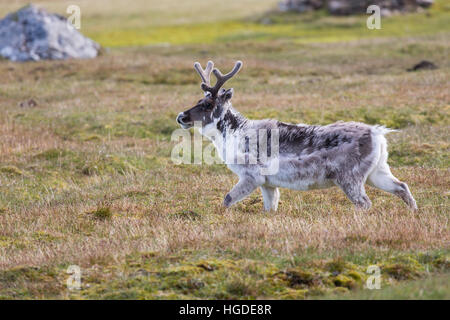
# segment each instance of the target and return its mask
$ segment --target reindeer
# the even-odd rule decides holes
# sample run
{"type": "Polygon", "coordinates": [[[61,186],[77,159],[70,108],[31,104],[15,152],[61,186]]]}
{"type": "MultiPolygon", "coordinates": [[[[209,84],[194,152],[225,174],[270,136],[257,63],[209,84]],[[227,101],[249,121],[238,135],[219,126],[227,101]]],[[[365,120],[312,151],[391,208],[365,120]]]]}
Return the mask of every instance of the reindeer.
{"type": "MultiPolygon", "coordinates": [[[[338,186],[358,209],[369,209],[372,204],[365,191],[365,183],[398,196],[413,210],[417,209],[416,203],[406,183],[400,181],[393,176],[387,162],[388,154],[385,134],[394,131],[378,125],[374,126],[355,122],[338,122],[324,126],[286,123],[275,120],[249,120],[234,109],[231,102],[235,90],[222,88],[225,83],[240,71],[243,62],[237,61],[232,71],[224,76],[210,60],[204,70],[197,61],[194,66],[202,81],[201,86],[205,96],[193,107],[179,114],[176,120],[183,129],[188,129],[201,122],[200,133],[213,141],[219,155],[225,154],[226,139],[244,138],[251,132],[257,132],[274,130],[278,131],[278,153],[277,157],[278,169],[274,174],[261,174],[261,169],[270,166],[274,159],[270,159],[265,162],[247,163],[227,163],[228,168],[239,176],[239,181],[224,198],[223,205],[228,208],[246,197],[259,187],[262,192],[265,211],[277,210],[280,194],[278,187],[299,190],[308,190],[338,186]],[[211,86],[210,79],[211,71],[217,79],[216,85],[211,86]],[[216,139],[218,135],[223,137],[221,144],[216,139]]],[[[248,148],[240,151],[248,154],[248,148]]]]}

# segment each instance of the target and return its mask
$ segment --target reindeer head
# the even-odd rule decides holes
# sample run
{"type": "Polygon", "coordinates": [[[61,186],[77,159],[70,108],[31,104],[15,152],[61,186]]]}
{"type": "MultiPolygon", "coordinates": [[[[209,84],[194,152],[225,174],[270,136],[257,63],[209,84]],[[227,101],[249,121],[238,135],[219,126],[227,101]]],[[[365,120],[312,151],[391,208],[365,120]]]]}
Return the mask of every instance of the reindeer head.
{"type": "Polygon", "coordinates": [[[195,121],[201,121],[203,128],[214,121],[214,119],[220,118],[225,105],[233,97],[233,89],[223,90],[222,86],[237,73],[238,73],[242,66],[242,61],[237,61],[232,71],[225,75],[224,75],[216,68],[212,69],[214,65],[212,61],[209,61],[204,71],[199,63],[197,61],[194,65],[202,80],[201,88],[204,92],[204,98],[200,99],[195,106],[184,112],[181,112],[177,117],[177,121],[183,129],[187,129],[193,126],[195,121]],[[211,87],[210,80],[211,71],[215,75],[217,81],[213,88],[211,87]]]}

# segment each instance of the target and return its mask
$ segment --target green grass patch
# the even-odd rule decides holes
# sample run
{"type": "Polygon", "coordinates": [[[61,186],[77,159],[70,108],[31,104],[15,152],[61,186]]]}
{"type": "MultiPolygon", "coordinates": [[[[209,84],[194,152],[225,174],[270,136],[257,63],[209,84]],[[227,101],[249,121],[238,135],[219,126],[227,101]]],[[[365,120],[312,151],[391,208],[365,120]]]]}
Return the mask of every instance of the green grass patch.
{"type": "Polygon", "coordinates": [[[6,174],[10,176],[23,176],[24,174],[24,172],[15,166],[11,165],[6,166],[0,167],[0,172],[4,174],[6,174]]]}
{"type": "MultiPolygon", "coordinates": [[[[365,283],[370,275],[366,271],[368,264],[376,264],[381,268],[382,288],[390,288],[394,284],[413,279],[425,279],[429,273],[448,272],[448,254],[444,252],[436,252],[425,254],[391,254],[374,258],[367,257],[365,263],[357,264],[343,258],[331,259],[312,259],[306,262],[292,262],[292,260],[265,260],[245,258],[239,259],[224,256],[216,257],[200,257],[186,251],[183,255],[165,256],[155,252],[143,253],[129,256],[123,264],[114,265],[104,262],[98,264],[100,270],[87,269],[83,274],[81,291],[67,291],[60,282],[64,280],[64,268],[20,268],[0,272],[0,278],[5,285],[0,294],[8,298],[24,298],[33,294],[30,290],[14,291],[17,283],[26,281],[28,288],[49,288],[48,292],[39,292],[42,297],[49,298],[61,297],[67,294],[73,298],[104,299],[198,299],[255,299],[259,298],[298,299],[325,297],[338,293],[345,296],[355,292],[366,296],[371,295],[365,287],[365,283]],[[52,286],[50,279],[55,280],[52,286]]],[[[440,293],[448,295],[448,291],[441,288],[440,293]]]]}
{"type": "Polygon", "coordinates": [[[344,294],[327,294],[316,298],[323,299],[331,299],[335,300],[346,299],[371,300],[446,300],[450,299],[450,293],[448,289],[448,284],[450,280],[450,275],[446,274],[436,275],[418,280],[407,281],[394,286],[390,286],[382,288],[379,290],[357,290],[348,292],[344,292],[344,294]]]}
{"type": "Polygon", "coordinates": [[[102,206],[92,211],[86,213],[96,219],[101,220],[106,220],[111,218],[113,214],[111,209],[110,207],[102,206]]]}
{"type": "Polygon", "coordinates": [[[128,28],[125,23],[100,31],[87,31],[87,35],[91,37],[106,47],[141,46],[165,43],[177,45],[182,44],[192,44],[239,41],[245,40],[258,41],[267,41],[277,39],[291,39],[298,43],[323,42],[337,42],[354,40],[364,38],[387,37],[402,37],[410,35],[429,34],[446,30],[450,10],[445,6],[438,3],[430,10],[426,12],[403,15],[398,15],[382,19],[382,30],[369,30],[366,26],[367,15],[363,15],[350,18],[333,17],[321,12],[306,13],[302,15],[293,13],[281,13],[271,12],[261,17],[253,17],[245,20],[195,24],[191,23],[183,25],[167,26],[155,26],[128,28]]]}

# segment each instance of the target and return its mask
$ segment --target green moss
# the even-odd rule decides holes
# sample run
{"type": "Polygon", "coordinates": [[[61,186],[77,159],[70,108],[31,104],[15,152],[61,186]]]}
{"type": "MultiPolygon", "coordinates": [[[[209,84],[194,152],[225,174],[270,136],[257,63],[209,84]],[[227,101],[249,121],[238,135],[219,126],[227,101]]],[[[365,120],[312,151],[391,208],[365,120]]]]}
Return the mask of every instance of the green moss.
{"type": "Polygon", "coordinates": [[[39,241],[46,242],[52,242],[60,240],[60,237],[54,236],[46,232],[42,231],[38,231],[34,233],[33,232],[32,238],[39,241]]]}
{"type": "Polygon", "coordinates": [[[40,275],[39,270],[38,268],[30,267],[17,267],[4,271],[0,272],[0,281],[6,283],[8,283],[16,281],[21,278],[24,278],[31,281],[40,279],[40,275]]]}
{"type": "Polygon", "coordinates": [[[184,279],[179,282],[177,286],[177,288],[181,289],[186,292],[187,292],[200,289],[204,287],[205,287],[206,284],[202,280],[194,278],[190,278],[188,279],[184,279]]]}
{"type": "Polygon", "coordinates": [[[232,270],[236,270],[240,267],[243,268],[245,264],[246,263],[241,260],[237,261],[235,261],[228,259],[210,259],[206,260],[200,260],[197,264],[197,266],[204,268],[206,270],[215,270],[223,268],[223,269],[232,270]]]}
{"type": "Polygon", "coordinates": [[[73,152],[67,150],[59,149],[50,149],[36,155],[36,158],[41,159],[47,160],[48,161],[52,161],[57,160],[64,157],[68,155],[73,155],[73,152]]]}
{"type": "Polygon", "coordinates": [[[361,273],[352,270],[347,273],[347,277],[348,276],[357,282],[361,282],[363,278],[361,274],[361,273]]]}
{"type": "Polygon", "coordinates": [[[390,156],[390,161],[392,161],[398,165],[416,165],[425,164],[440,167],[449,167],[449,157],[450,155],[448,146],[446,143],[426,144],[417,144],[409,141],[405,141],[391,145],[390,156]]]}
{"type": "MultiPolygon", "coordinates": [[[[373,261],[366,260],[366,264],[356,265],[344,257],[330,261],[314,260],[303,262],[295,267],[283,270],[282,261],[277,263],[261,260],[222,258],[225,256],[204,258],[196,257],[194,253],[188,250],[183,255],[167,256],[154,252],[130,255],[122,265],[110,265],[112,259],[99,262],[95,260],[96,270],[87,268],[83,275],[82,290],[75,292],[69,292],[72,298],[116,299],[188,299],[197,298],[242,299],[267,298],[282,299],[303,299],[332,294],[342,297],[351,292],[363,289],[365,273],[360,270],[366,270],[368,264],[373,264],[373,261]],[[328,270],[341,270],[340,274],[333,274],[328,270]]],[[[16,268],[0,273],[0,281],[4,281],[9,289],[0,289],[0,295],[12,296],[13,288],[19,283],[27,283],[31,287],[42,287],[50,286],[50,292],[64,294],[63,289],[49,283],[60,281],[66,277],[67,265],[51,268],[16,268]]],[[[446,253],[434,253],[428,258],[405,254],[381,258],[383,284],[391,284],[400,281],[421,277],[425,274],[417,271],[426,264],[439,263],[446,253]],[[391,261],[397,261],[394,265],[391,261]]],[[[17,297],[31,294],[28,289],[21,293],[15,293],[17,297]]]]}
{"type": "Polygon", "coordinates": [[[205,271],[205,269],[197,266],[187,265],[181,265],[177,266],[171,267],[159,273],[162,275],[168,275],[187,276],[196,275],[205,271]]]}
{"type": "Polygon", "coordinates": [[[433,266],[439,270],[446,272],[450,271],[450,259],[449,259],[446,257],[439,257],[432,261],[433,266]]]}
{"type": "Polygon", "coordinates": [[[82,140],[87,142],[92,141],[101,141],[102,139],[99,135],[93,134],[89,134],[81,137],[82,140]]]}
{"type": "Polygon", "coordinates": [[[286,300],[303,300],[305,299],[308,292],[308,290],[302,289],[292,289],[288,288],[279,295],[279,299],[286,300]]]}
{"type": "Polygon", "coordinates": [[[19,266],[5,271],[0,271],[0,280],[2,293],[6,295],[9,299],[33,299],[47,297],[53,298],[59,295],[64,288],[61,282],[57,280],[57,274],[54,269],[44,267],[40,268],[34,267],[23,267],[19,266]]]}
{"type": "Polygon", "coordinates": [[[0,247],[14,249],[12,248],[19,249],[24,249],[31,246],[31,242],[25,239],[18,239],[14,237],[6,236],[0,236],[0,247]]]}
{"type": "Polygon", "coordinates": [[[312,273],[302,270],[296,269],[292,269],[284,272],[285,277],[286,275],[286,279],[289,283],[289,286],[293,287],[300,286],[311,286],[315,277],[312,273]]]}
{"type": "Polygon", "coordinates": [[[244,279],[237,277],[226,283],[225,287],[226,291],[232,298],[253,296],[254,292],[254,288],[251,283],[250,283],[244,279]]]}
{"type": "Polygon", "coordinates": [[[172,216],[178,218],[195,221],[201,219],[201,214],[191,210],[184,210],[182,211],[176,212],[171,215],[172,216]]]}
{"type": "Polygon", "coordinates": [[[110,207],[100,207],[95,210],[86,213],[89,215],[99,220],[104,220],[111,219],[112,215],[113,215],[112,211],[110,207]]]}
{"type": "MultiPolygon", "coordinates": [[[[450,292],[448,288],[448,284],[450,280],[450,275],[446,273],[411,281],[405,281],[392,286],[383,285],[380,290],[354,290],[350,291],[346,289],[342,292],[332,291],[322,296],[315,297],[321,299],[341,299],[376,300],[422,300],[426,299],[439,300],[450,300],[450,292]]],[[[339,290],[344,288],[335,288],[339,290]]]]}
{"type": "Polygon", "coordinates": [[[325,264],[325,269],[330,272],[333,273],[340,273],[344,271],[344,270],[348,268],[348,262],[347,262],[341,258],[337,258],[325,264]]]}
{"type": "Polygon", "coordinates": [[[338,287],[344,287],[350,289],[352,289],[356,287],[356,283],[354,279],[350,277],[340,274],[333,278],[332,279],[332,280],[335,286],[338,287]]]}
{"type": "Polygon", "coordinates": [[[382,272],[395,279],[396,280],[408,280],[415,279],[421,276],[421,271],[417,268],[413,266],[409,265],[397,264],[388,264],[382,266],[382,272]]]}
{"type": "Polygon", "coordinates": [[[346,294],[350,291],[349,290],[347,287],[339,286],[335,288],[330,291],[331,294],[340,295],[346,294]]]}
{"type": "Polygon", "coordinates": [[[424,270],[429,271],[448,272],[450,269],[450,260],[448,256],[445,252],[439,252],[435,253],[420,253],[417,257],[417,262],[415,265],[415,267],[420,270],[426,269],[424,270]]]}
{"type": "Polygon", "coordinates": [[[20,170],[20,169],[15,166],[9,165],[11,166],[5,166],[0,168],[0,172],[3,173],[11,175],[21,176],[24,175],[24,172],[20,170]]]}
{"type": "Polygon", "coordinates": [[[99,158],[93,158],[88,160],[83,163],[78,163],[77,166],[79,167],[82,174],[87,176],[107,174],[108,173],[117,173],[124,174],[128,172],[133,172],[138,171],[136,167],[124,158],[113,155],[105,155],[99,158]]]}
{"type": "Polygon", "coordinates": [[[15,240],[9,237],[4,236],[0,236],[0,247],[9,247],[14,241],[15,240]]]}

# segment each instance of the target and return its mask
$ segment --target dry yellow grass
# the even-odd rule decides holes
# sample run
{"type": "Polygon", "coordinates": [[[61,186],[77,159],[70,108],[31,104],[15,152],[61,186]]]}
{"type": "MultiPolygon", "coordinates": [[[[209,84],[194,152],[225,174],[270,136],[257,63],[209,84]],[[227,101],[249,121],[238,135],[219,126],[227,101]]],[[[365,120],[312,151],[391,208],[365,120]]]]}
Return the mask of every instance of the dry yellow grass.
{"type": "MultiPolygon", "coordinates": [[[[336,189],[303,193],[283,190],[279,213],[261,213],[261,198],[256,195],[231,210],[221,209],[222,197],[236,181],[229,173],[221,169],[217,172],[195,166],[176,167],[166,156],[160,159],[156,168],[88,177],[72,180],[79,172],[59,172],[57,161],[54,169],[42,173],[55,181],[38,193],[21,176],[2,176],[2,188],[7,188],[13,193],[33,193],[35,197],[27,203],[3,203],[12,208],[0,215],[0,223],[3,242],[0,248],[0,268],[7,269],[19,265],[46,265],[69,261],[77,264],[88,265],[95,260],[110,257],[119,258],[134,252],[152,251],[171,253],[186,249],[212,251],[229,250],[239,252],[272,251],[283,256],[295,255],[312,248],[317,251],[414,250],[428,250],[449,247],[447,190],[450,183],[447,169],[411,167],[395,168],[395,175],[409,183],[421,209],[416,213],[409,212],[399,200],[390,195],[370,189],[368,194],[374,201],[373,209],[367,212],[356,212],[342,193],[336,189]],[[114,214],[107,222],[93,219],[86,214],[105,201],[114,214]],[[192,220],[176,217],[177,212],[200,211],[200,218],[192,220]],[[43,240],[34,236],[40,233],[49,236],[43,240]],[[135,199],[134,194],[142,194],[141,198],[135,199]]],[[[29,176],[38,175],[42,162],[33,162],[33,157],[47,150],[57,149],[78,152],[92,152],[86,157],[96,157],[95,153],[104,150],[111,154],[121,154],[139,157],[158,157],[158,148],[167,155],[172,145],[166,140],[140,139],[129,137],[116,138],[103,137],[92,142],[76,141],[65,141],[55,134],[50,125],[20,124],[10,117],[2,120],[1,162],[15,164],[29,176]]],[[[254,110],[258,104],[278,104],[277,115],[290,103],[268,92],[261,94],[237,94],[236,106],[243,111],[254,110]]],[[[134,107],[121,102],[118,91],[112,99],[102,87],[97,95],[106,97],[99,103],[111,111],[110,101],[115,100],[117,111],[127,110],[132,113],[134,107]]],[[[394,140],[422,140],[434,143],[426,134],[439,129],[421,128],[425,134],[415,138],[417,127],[399,134],[394,140]]],[[[47,114],[71,111],[58,101],[28,112],[47,114]]],[[[177,94],[176,98],[167,96],[163,98],[174,112],[184,105],[184,94],[177,94]]],[[[290,95],[288,100],[300,100],[306,107],[318,96],[303,94],[297,97],[290,95]]],[[[400,89],[412,93],[417,97],[434,95],[428,90],[413,90],[404,88],[411,83],[404,82],[400,89]]],[[[150,117],[159,117],[155,112],[158,107],[150,103],[146,106],[150,117]]],[[[156,102],[153,93],[137,99],[156,102]]],[[[389,85],[384,99],[395,99],[389,85]]],[[[330,105],[325,96],[317,104],[330,105]]],[[[9,110],[18,109],[17,103],[5,107],[9,110]]],[[[377,86],[371,86],[371,91],[374,95],[379,91],[377,86]]],[[[34,65],[19,66],[24,71],[34,65]]],[[[437,97],[443,92],[435,87],[437,97]]],[[[173,68],[174,60],[165,64],[173,68]]],[[[354,102],[350,98],[348,108],[354,102]]],[[[90,112],[88,107],[79,107],[90,112]]]]}
{"type": "MultiPolygon", "coordinates": [[[[449,90],[448,33],[399,39],[387,38],[330,44],[318,43],[303,45],[284,39],[262,42],[246,40],[207,45],[116,49],[94,60],[14,64],[0,60],[0,232],[0,279],[9,279],[0,296],[21,297],[17,288],[22,288],[31,297],[72,297],[63,286],[64,277],[59,266],[78,264],[90,275],[86,281],[93,283],[110,268],[132,268],[126,257],[150,252],[169,265],[158,265],[159,270],[172,271],[172,261],[220,258],[225,260],[254,259],[269,269],[283,270],[285,264],[298,265],[300,260],[341,258],[354,261],[368,259],[375,263],[393,255],[441,252],[447,256],[450,243],[449,222],[449,90]],[[324,124],[339,120],[352,120],[388,125],[402,130],[388,137],[394,174],[409,184],[420,210],[412,213],[394,196],[369,188],[368,193],[374,206],[367,212],[356,211],[340,190],[334,189],[301,193],[283,189],[279,211],[275,213],[262,213],[262,197],[257,193],[228,211],[221,207],[223,197],[237,179],[221,165],[174,165],[170,159],[170,133],[177,128],[174,117],[201,97],[197,76],[192,67],[193,61],[210,59],[225,70],[237,58],[244,60],[244,69],[231,84],[235,89],[234,106],[250,118],[274,117],[286,121],[324,124]],[[59,269],[40,290],[36,278],[11,281],[10,272],[28,275],[29,269],[17,270],[17,266],[59,269]],[[439,70],[411,73],[404,71],[425,56],[440,66],[439,70]],[[30,99],[36,100],[37,106],[27,106],[30,99]]],[[[281,297],[282,289],[272,295],[252,283],[247,294],[235,294],[230,297],[281,297]]],[[[230,267],[233,280],[254,282],[248,260],[240,272],[230,267]]],[[[166,297],[177,290],[177,286],[162,289],[155,297],[166,297]]],[[[198,292],[189,290],[173,297],[204,297],[198,292]]],[[[117,278],[108,273],[105,286],[117,278]]],[[[217,283],[229,281],[217,278],[217,283]]]]}

